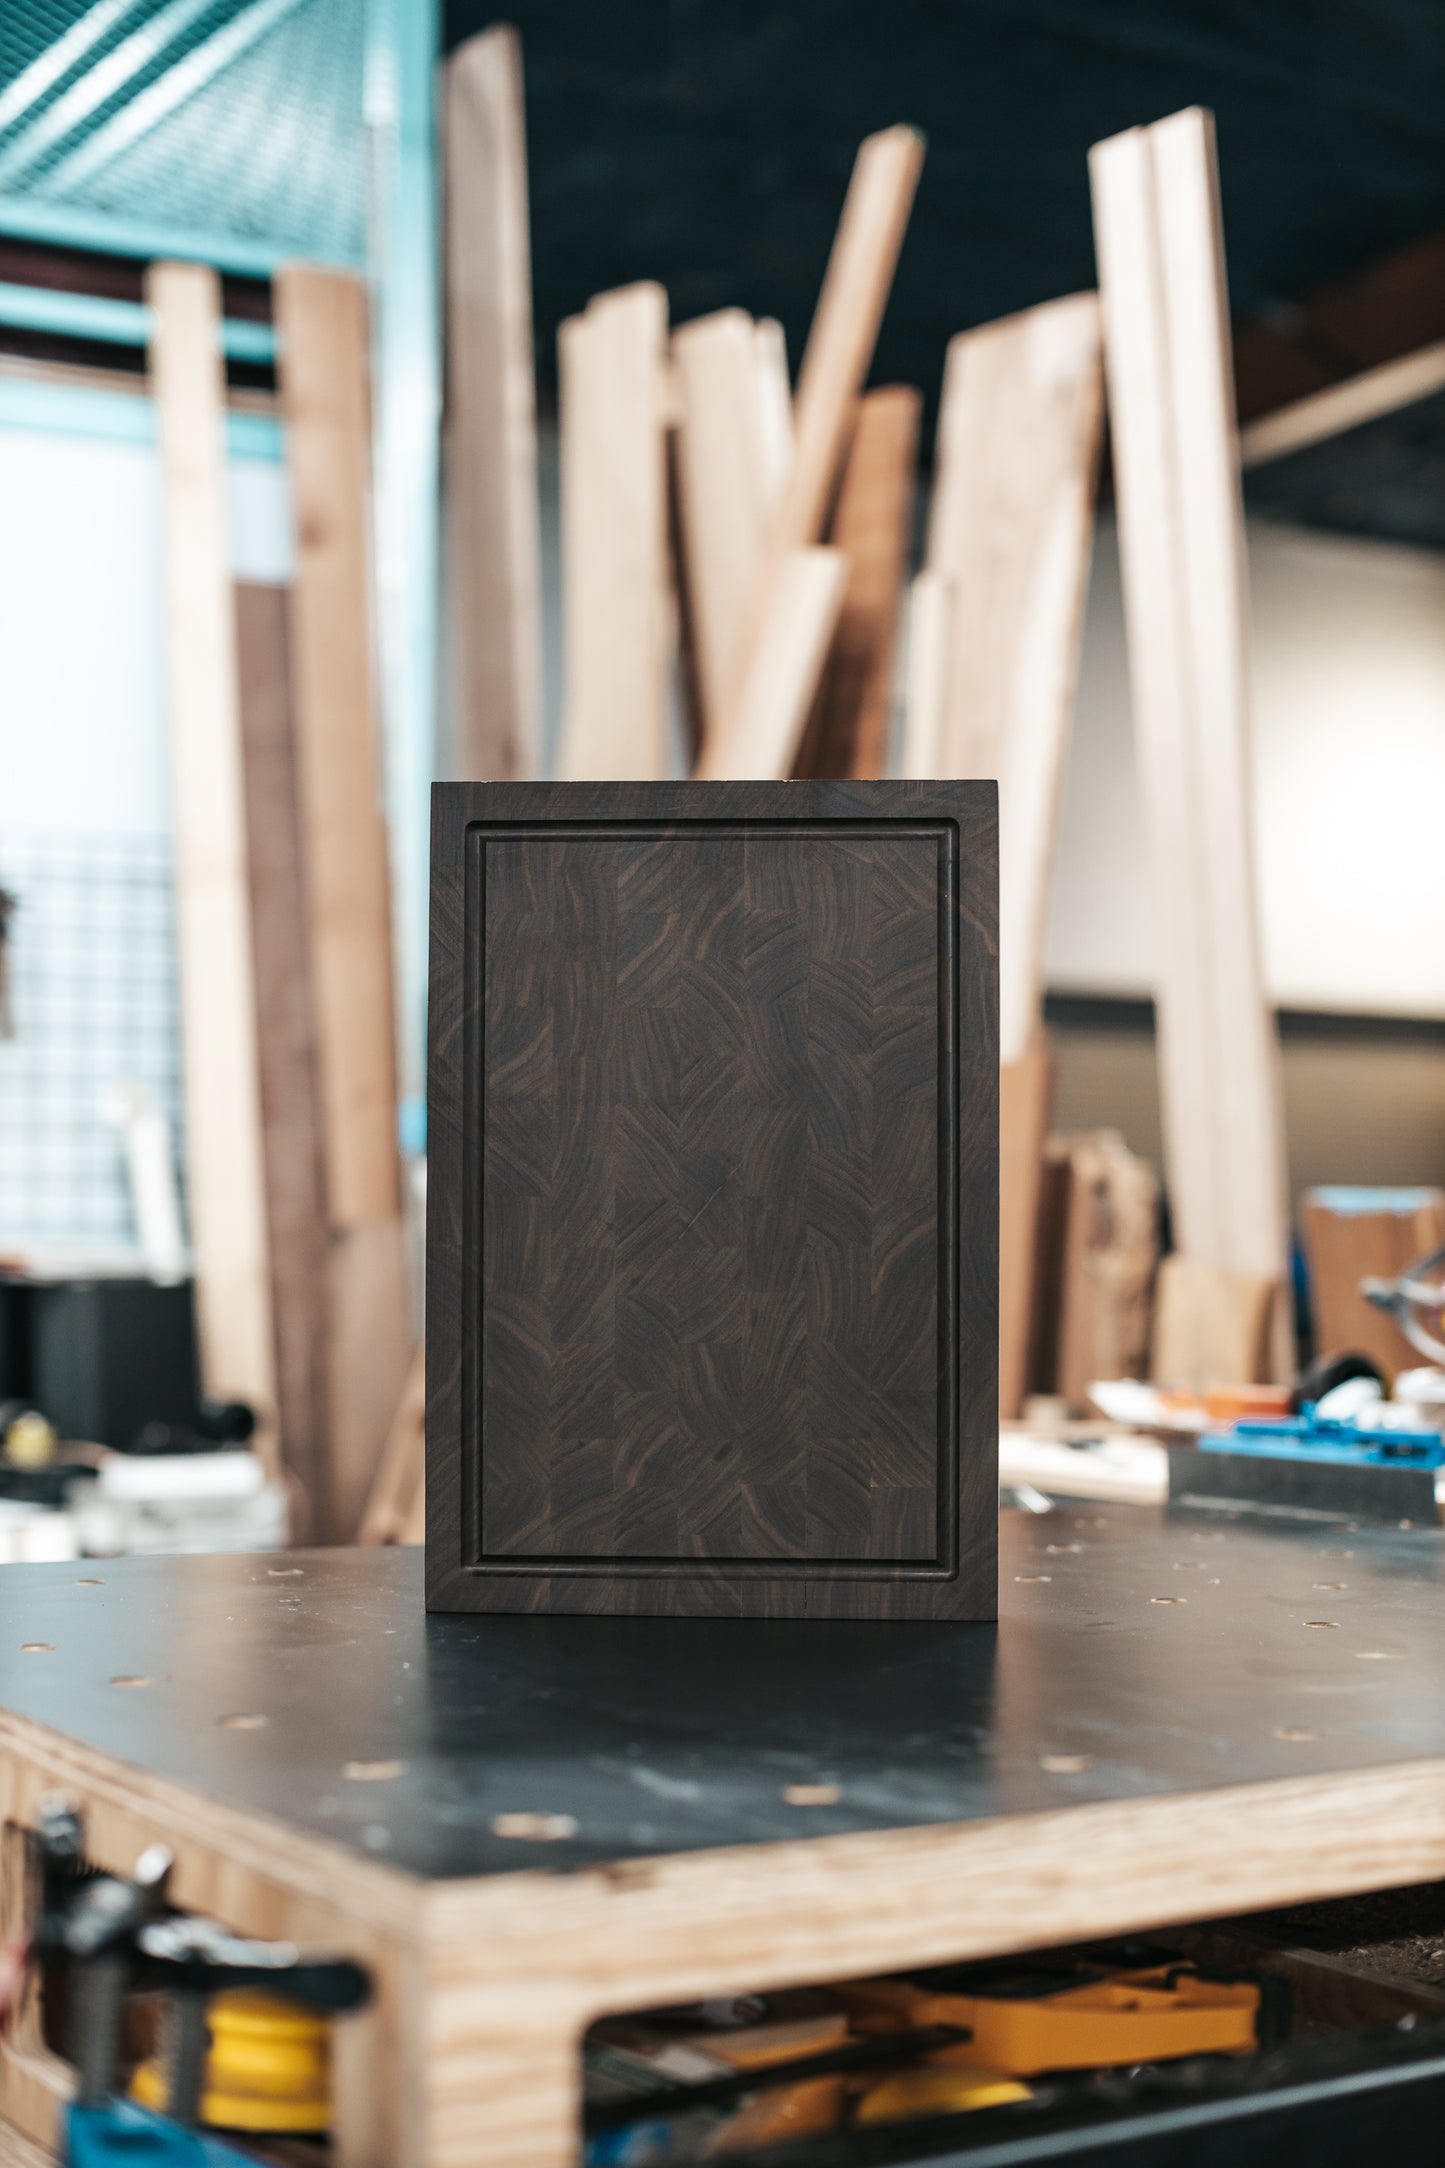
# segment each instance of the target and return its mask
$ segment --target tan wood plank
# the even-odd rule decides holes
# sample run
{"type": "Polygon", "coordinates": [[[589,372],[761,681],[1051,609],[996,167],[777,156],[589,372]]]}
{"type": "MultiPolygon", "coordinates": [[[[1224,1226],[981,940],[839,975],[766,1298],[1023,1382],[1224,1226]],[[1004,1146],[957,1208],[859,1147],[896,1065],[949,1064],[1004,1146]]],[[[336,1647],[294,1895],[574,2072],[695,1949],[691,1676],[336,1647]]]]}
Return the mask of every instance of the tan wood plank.
{"type": "Polygon", "coordinates": [[[446,327],[445,490],[449,555],[447,593],[455,688],[451,773],[463,779],[523,779],[537,775],[540,756],[541,660],[537,456],[527,174],[520,38],[512,27],[499,24],[456,48],[444,70],[446,327]]]}
{"type": "Polygon", "coordinates": [[[1101,334],[1097,296],[1085,292],[960,335],[950,342],[940,414],[937,472],[927,552],[928,567],[952,583],[939,755],[943,774],[996,776],[1000,787],[1000,1041],[1004,1061],[1022,1060],[1039,1025],[1049,891],[1089,572],[1102,412],[1101,334]]]}
{"type": "Polygon", "coordinates": [[[276,1465],[276,1381],[271,1299],[235,619],[227,554],[219,281],[198,265],[158,264],[148,275],[147,294],[154,313],[151,365],[159,421],[164,507],[168,668],[185,1103],[187,1180],[203,1384],[212,1397],[245,1400],[257,1410],[257,1448],[273,1470],[276,1465]]]}
{"type": "Polygon", "coordinates": [[[1337,436],[1445,390],[1445,341],[1439,341],[1292,402],[1245,426],[1240,433],[1241,465],[1248,470],[1337,436]]]}
{"type": "Polygon", "coordinates": [[[360,1528],[358,1541],[365,1546],[408,1540],[424,1478],[425,1350],[416,1350],[389,1432],[383,1456],[360,1528]]]}
{"type": "Polygon", "coordinates": [[[870,137],[860,146],[800,369],[794,403],[794,460],[778,506],[771,542],[776,553],[817,542],[823,535],[894,274],[923,159],[923,138],[910,127],[894,126],[870,137]]]}
{"type": "Polygon", "coordinates": [[[559,327],[564,665],[564,704],[559,774],[564,779],[657,780],[667,773],[668,694],[674,620],[668,584],[666,438],[669,388],[666,379],[667,302],[660,285],[641,283],[592,299],[584,313],[559,327]]]}
{"type": "Polygon", "coordinates": [[[288,264],[275,278],[283,398],[298,550],[292,605],[293,708],[304,819],[329,1216],[334,1227],[347,1228],[394,1216],[399,1209],[391,926],[386,836],[381,801],[381,763],[369,636],[368,534],[369,412],[366,306],[361,282],[345,274],[288,264]]]}
{"type": "Polygon", "coordinates": [[[1434,1190],[1411,1191],[1398,1200],[1383,1192],[1371,1208],[1356,1209],[1363,1199],[1345,1204],[1325,1189],[1305,1193],[1300,1212],[1301,1234],[1307,1258],[1315,1347],[1318,1354],[1363,1353],[1382,1363],[1388,1375],[1423,1362],[1393,1317],[1375,1308],[1358,1292],[1362,1277],[1396,1278],[1445,1244],[1445,1192],[1434,1190]]]}
{"type": "Polygon", "coordinates": [[[1093,1380],[1144,1376],[1149,1366],[1154,1278],[1158,1259],[1158,1181],[1150,1165],[1129,1151],[1118,1133],[1103,1131],[1061,1139],[1067,1170],[1060,1278],[1056,1365],[1049,1386],[1073,1408],[1088,1409],[1088,1387],[1093,1380]]]}
{"type": "Polygon", "coordinates": [[[705,745],[696,773],[703,780],[782,780],[790,774],[841,608],[847,565],[840,551],[823,547],[790,552],[778,570],[763,630],[727,730],[705,745]]]}
{"type": "Polygon", "coordinates": [[[1243,529],[1212,129],[1207,114],[1191,111],[1096,146],[1091,154],[1131,676],[1146,821],[1155,876],[1161,1088],[1167,1178],[1178,1247],[1199,1266],[1264,1281],[1283,1278],[1286,1223],[1277,1049],[1260,967],[1248,757],[1249,714],[1243,529]]]}
{"type": "Polygon", "coordinates": [[[835,634],[795,768],[797,775],[812,777],[877,777],[887,772],[897,639],[912,532],[921,395],[910,387],[892,386],[870,392],[862,399],[829,538],[847,559],[847,575],[835,634]]]}
{"type": "Polygon", "coordinates": [[[324,1280],[327,1246],[310,951],[303,937],[307,906],[290,698],[288,600],[285,587],[242,583],[235,590],[260,1085],[280,1452],[291,1495],[293,1541],[307,1542],[323,1525],[327,1489],[327,1309],[324,1280]]]}
{"type": "MultiPolygon", "coordinates": [[[[858,152],[802,362],[792,408],[793,444],[791,463],[776,503],[724,724],[715,737],[745,729],[744,706],[753,696],[759,655],[774,636],[771,622],[784,565],[793,552],[821,542],[827,526],[917,184],[924,146],[916,130],[898,125],[867,138],[858,152]]],[[[727,773],[742,773],[743,752],[725,745],[713,757],[727,773]]]]}
{"type": "Polygon", "coordinates": [[[1048,1124],[1053,1066],[1047,1045],[1040,1041],[1020,1060],[1000,1065],[1000,1418],[1007,1420],[1020,1415],[1029,1385],[1029,1357],[1033,1342],[1037,1284],[1038,1232],[1044,1144],[1048,1124]]]}
{"type": "Polygon", "coordinates": [[[283,267],[274,284],[298,550],[291,611],[292,703],[301,798],[327,1223],[329,1482],[323,1527],[334,1538],[355,1533],[401,1386],[409,1348],[396,1125],[397,1090],[389,875],[371,658],[367,515],[369,422],[365,299],[359,282],[347,275],[296,265],[283,267]]]}
{"type": "Polygon", "coordinates": [[[767,441],[757,328],[742,309],[727,309],[679,327],[671,340],[678,406],[677,439],[679,498],[691,626],[695,645],[704,741],[723,721],[727,694],[734,683],[767,537],[770,503],[768,459],[778,457],[767,441]]]}
{"type": "Polygon", "coordinates": [[[1150,1373],[1158,1382],[1197,1391],[1269,1379],[1284,1283],[1271,1276],[1240,1273],[1198,1263],[1183,1253],[1164,1258],[1156,1279],[1150,1373]]]}

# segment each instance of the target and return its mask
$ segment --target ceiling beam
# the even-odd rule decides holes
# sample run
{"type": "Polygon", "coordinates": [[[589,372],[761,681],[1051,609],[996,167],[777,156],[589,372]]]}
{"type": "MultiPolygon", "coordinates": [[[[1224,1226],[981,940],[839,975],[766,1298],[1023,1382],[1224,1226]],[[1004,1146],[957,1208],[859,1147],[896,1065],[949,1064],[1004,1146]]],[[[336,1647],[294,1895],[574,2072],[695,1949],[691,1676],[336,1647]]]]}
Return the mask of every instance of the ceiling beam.
{"type": "Polygon", "coordinates": [[[1245,469],[1255,467],[1339,435],[1445,389],[1445,341],[1439,341],[1402,358],[1368,370],[1284,406],[1240,430],[1240,458],[1245,469]]]}

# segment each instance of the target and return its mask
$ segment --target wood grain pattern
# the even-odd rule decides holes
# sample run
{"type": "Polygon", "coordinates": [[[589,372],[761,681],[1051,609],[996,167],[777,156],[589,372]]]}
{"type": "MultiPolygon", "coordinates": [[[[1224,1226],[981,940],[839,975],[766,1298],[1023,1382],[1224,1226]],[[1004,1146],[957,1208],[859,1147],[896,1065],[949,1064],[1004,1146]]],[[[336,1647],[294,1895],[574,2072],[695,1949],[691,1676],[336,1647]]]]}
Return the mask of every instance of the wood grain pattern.
{"type": "Polygon", "coordinates": [[[211,1397],[244,1400],[257,1411],[257,1450],[276,1469],[275,1354],[272,1325],[235,619],[227,554],[224,458],[224,375],[220,344],[220,287],[214,273],[201,265],[157,264],[147,276],[154,326],[151,352],[164,488],[167,643],[180,983],[183,1033],[188,1212],[195,1267],[202,1380],[211,1397]]]}
{"type": "Polygon", "coordinates": [[[429,1238],[428,1590],[436,1608],[554,1608],[926,1616],[992,1615],[996,1344],[997,1079],[994,1028],[992,785],[438,789],[434,846],[433,1205],[429,1238]]]}
{"type": "Polygon", "coordinates": [[[862,398],[829,538],[847,561],[847,573],[834,639],[795,768],[798,776],[875,778],[886,773],[897,638],[912,531],[921,394],[908,386],[886,386],[862,398]]]}
{"type": "Polygon", "coordinates": [[[306,892],[290,699],[288,597],[283,587],[241,582],[235,594],[260,1092],[281,1463],[292,1484],[293,1540],[315,1540],[325,1530],[328,1494],[325,1265],[327,1246],[316,1061],[314,1001],[308,943],[298,935],[306,922],[306,892]]]}
{"type": "Polygon", "coordinates": [[[521,45],[515,29],[501,23],[459,45],[444,66],[446,217],[446,497],[449,547],[448,598],[455,693],[451,771],[459,776],[524,778],[538,771],[541,721],[540,558],[531,283],[521,45]]]}

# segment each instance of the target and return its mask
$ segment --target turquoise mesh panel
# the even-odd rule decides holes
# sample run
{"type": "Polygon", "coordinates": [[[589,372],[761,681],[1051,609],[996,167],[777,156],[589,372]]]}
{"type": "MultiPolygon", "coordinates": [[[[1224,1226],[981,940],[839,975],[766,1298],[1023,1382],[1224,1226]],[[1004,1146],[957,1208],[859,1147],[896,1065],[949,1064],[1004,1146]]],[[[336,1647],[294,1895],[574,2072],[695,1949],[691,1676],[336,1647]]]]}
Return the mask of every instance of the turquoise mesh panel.
{"type": "Polygon", "coordinates": [[[85,214],[175,235],[220,236],[273,251],[360,262],[364,253],[365,144],[362,119],[367,0],[89,0],[0,0],[0,197],[40,210],[85,214]]]}

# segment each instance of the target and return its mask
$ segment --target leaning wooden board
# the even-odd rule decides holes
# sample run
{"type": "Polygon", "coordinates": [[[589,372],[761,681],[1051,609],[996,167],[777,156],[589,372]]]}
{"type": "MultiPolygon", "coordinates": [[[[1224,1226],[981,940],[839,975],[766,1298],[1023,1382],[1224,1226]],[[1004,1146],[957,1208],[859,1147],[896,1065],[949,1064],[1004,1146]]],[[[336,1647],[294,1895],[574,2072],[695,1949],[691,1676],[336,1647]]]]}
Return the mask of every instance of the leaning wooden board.
{"type": "Polygon", "coordinates": [[[438,785],[434,793],[428,1274],[428,1595],[437,1609],[610,1611],[774,1617],[975,1619],[994,1615],[997,1386],[996,792],[991,782],[852,782],[705,785],[438,785]]]}
{"type": "Polygon", "coordinates": [[[188,1210],[194,1255],[202,1382],[211,1397],[246,1401],[257,1413],[257,1445],[273,1472],[277,1465],[276,1380],[248,875],[246,806],[235,618],[226,540],[224,402],[220,282],[201,265],[161,263],[151,269],[146,285],[154,319],[151,359],[160,435],[166,570],[166,625],[184,1072],[188,1210]]]}
{"type": "MultiPolygon", "coordinates": [[[[177,1852],[176,1899],[242,1930],[353,1953],[378,1976],[377,2006],[338,2029],[336,2168],[570,2168],[577,2155],[580,2033],[605,2012],[962,1959],[1432,1879],[1445,1873],[1445,1653],[1439,1631],[1439,1535],[1424,1530],[1303,1528],[1096,1504],[1002,1517],[1002,1621],[993,1626],[424,1617],[418,1552],[104,1561],[78,1586],[75,1566],[12,1567],[0,1580],[0,1812],[23,1828],[57,1790],[81,1807],[95,1863],[124,1872],[153,1839],[177,1852]]],[[[42,2045],[34,2009],[0,2051],[0,2118],[51,2150],[65,2067],[42,2045]]],[[[25,1902],[12,1848],[3,1930],[13,1932],[25,1902]]]]}
{"type": "Polygon", "coordinates": [[[369,387],[366,298],[361,282],[349,275],[293,263],[279,270],[273,287],[282,351],[280,383],[298,547],[290,608],[291,704],[302,823],[301,860],[305,877],[328,1252],[328,1486],[318,1523],[334,1541],[356,1533],[406,1372],[410,1344],[396,1123],[397,1085],[391,903],[378,722],[369,638],[369,387]]]}
{"type": "Polygon", "coordinates": [[[1096,145],[1090,155],[1133,706],[1156,905],[1160,1074],[1166,1174],[1176,1244],[1193,1266],[1225,1275],[1284,1277],[1287,1247],[1282,1101],[1275,1036],[1262,976],[1250,777],[1246,564],[1222,239],[1212,118],[1195,108],[1096,145]]]}

